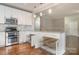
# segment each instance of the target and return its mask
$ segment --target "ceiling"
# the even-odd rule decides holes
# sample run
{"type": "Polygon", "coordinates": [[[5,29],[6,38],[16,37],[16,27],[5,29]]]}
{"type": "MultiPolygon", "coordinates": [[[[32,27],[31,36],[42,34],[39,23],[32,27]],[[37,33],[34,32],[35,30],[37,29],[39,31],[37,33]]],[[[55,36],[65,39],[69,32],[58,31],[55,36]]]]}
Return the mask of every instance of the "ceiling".
{"type": "Polygon", "coordinates": [[[45,17],[50,18],[48,17],[57,19],[61,18],[64,18],[66,16],[79,14],[79,3],[4,3],[7,5],[11,6],[25,10],[30,12],[37,13],[38,16],[41,11],[43,13],[43,17],[45,17]],[[52,10],[52,14],[48,14],[48,9],[51,8],[52,10]]]}
{"type": "Polygon", "coordinates": [[[2,3],[2,4],[7,6],[16,8],[27,11],[35,13],[42,11],[49,8],[50,7],[56,5],[56,3],[2,3]]]}
{"type": "MultiPolygon", "coordinates": [[[[42,15],[43,19],[45,17],[49,19],[49,18],[53,19],[51,18],[57,19],[61,19],[62,17],[62,20],[65,16],[78,15],[79,15],[79,3],[61,3],[56,5],[52,7],[51,6],[52,12],[51,14],[48,14],[48,9],[47,9],[43,11],[40,11],[43,13],[43,17],[42,15]]],[[[38,16],[40,13],[37,13],[38,16]]]]}
{"type": "Polygon", "coordinates": [[[4,3],[4,4],[9,6],[18,8],[31,12],[35,11],[33,10],[43,5],[45,3],[4,3]]]}

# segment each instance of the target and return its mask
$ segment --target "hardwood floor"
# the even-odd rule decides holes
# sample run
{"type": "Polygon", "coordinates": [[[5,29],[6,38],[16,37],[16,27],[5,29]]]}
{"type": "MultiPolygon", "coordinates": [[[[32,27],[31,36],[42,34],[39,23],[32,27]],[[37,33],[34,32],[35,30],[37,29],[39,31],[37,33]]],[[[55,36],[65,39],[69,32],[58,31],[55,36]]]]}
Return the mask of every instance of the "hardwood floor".
{"type": "MultiPolygon", "coordinates": [[[[50,55],[50,53],[48,53],[48,52],[44,50],[39,48],[35,48],[31,47],[32,46],[28,43],[23,43],[25,44],[19,44],[11,46],[0,48],[0,55],[50,55]]],[[[69,53],[67,50],[66,53],[63,55],[79,55],[79,53],[69,53]]]]}
{"type": "Polygon", "coordinates": [[[26,44],[19,44],[15,45],[2,48],[0,48],[0,55],[48,55],[49,53],[44,50],[43,50],[39,48],[32,48],[30,44],[28,43],[24,43],[26,44]]]}

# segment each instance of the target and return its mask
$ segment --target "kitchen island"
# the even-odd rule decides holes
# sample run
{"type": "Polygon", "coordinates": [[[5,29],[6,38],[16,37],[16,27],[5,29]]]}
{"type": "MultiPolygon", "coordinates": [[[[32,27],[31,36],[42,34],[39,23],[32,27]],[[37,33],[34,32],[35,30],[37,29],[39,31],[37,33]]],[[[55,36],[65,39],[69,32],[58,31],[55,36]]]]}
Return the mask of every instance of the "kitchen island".
{"type": "Polygon", "coordinates": [[[63,32],[43,32],[39,31],[41,32],[29,31],[28,31],[24,32],[23,31],[23,36],[21,37],[25,38],[23,37],[24,35],[25,32],[25,35],[27,40],[25,41],[29,42],[30,39],[31,41],[30,40],[31,46],[32,46],[36,48],[42,48],[49,52],[53,54],[61,55],[65,53],[65,46],[66,48],[65,43],[65,33],[63,32]],[[58,39],[56,42],[56,48],[54,49],[52,49],[48,47],[43,45],[44,36],[45,37],[46,37],[58,39]],[[32,35],[31,38],[27,38],[29,35],[32,35]]]}

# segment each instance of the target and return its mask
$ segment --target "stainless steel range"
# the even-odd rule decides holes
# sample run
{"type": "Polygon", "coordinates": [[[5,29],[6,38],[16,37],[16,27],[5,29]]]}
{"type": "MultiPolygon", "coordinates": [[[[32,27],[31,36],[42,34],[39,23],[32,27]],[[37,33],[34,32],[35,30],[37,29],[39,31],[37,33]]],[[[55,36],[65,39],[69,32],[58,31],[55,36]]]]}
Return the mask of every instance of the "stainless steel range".
{"type": "MultiPolygon", "coordinates": [[[[16,44],[19,42],[18,38],[19,32],[20,31],[18,31],[16,26],[14,27],[13,27],[9,26],[11,27],[7,26],[5,30],[6,34],[6,46],[16,44]]],[[[9,18],[8,20],[7,18],[5,24],[8,25],[17,25],[17,19],[13,18],[9,18]]]]}
{"type": "Polygon", "coordinates": [[[18,39],[19,31],[17,31],[16,27],[7,27],[6,30],[6,46],[16,44],[19,42],[18,39]]]}

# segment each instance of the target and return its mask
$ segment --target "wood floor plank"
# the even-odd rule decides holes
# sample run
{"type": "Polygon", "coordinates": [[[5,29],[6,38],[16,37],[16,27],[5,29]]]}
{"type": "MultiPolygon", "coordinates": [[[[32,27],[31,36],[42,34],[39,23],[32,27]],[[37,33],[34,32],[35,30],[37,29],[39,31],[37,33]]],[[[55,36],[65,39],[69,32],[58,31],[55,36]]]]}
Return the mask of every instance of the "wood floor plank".
{"type": "Polygon", "coordinates": [[[49,53],[39,48],[35,49],[37,48],[30,47],[32,46],[28,43],[24,43],[26,44],[20,44],[6,47],[2,48],[0,48],[0,55],[48,55],[49,53]]]}

